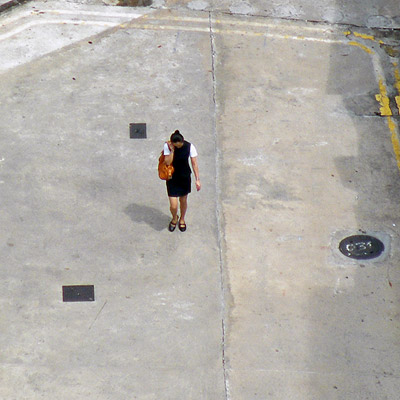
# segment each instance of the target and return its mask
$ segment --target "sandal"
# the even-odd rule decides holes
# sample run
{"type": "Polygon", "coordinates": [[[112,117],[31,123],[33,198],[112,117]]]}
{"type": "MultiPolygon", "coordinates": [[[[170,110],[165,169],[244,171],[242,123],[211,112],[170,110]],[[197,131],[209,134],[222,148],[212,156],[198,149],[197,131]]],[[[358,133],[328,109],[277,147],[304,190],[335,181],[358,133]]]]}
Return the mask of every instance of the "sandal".
{"type": "Polygon", "coordinates": [[[171,220],[169,224],[169,227],[168,228],[170,232],[173,232],[175,229],[178,221],[175,223],[171,222],[174,220],[171,220]]]}
{"type": "Polygon", "coordinates": [[[186,231],[186,224],[184,223],[179,223],[179,230],[182,232],[186,231]]]}

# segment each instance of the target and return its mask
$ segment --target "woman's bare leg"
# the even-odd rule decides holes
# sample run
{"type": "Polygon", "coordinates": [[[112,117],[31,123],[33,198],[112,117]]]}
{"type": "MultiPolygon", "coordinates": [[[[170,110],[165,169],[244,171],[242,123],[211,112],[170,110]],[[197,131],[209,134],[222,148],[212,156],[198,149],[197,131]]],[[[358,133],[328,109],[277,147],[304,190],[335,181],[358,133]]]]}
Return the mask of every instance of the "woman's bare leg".
{"type": "Polygon", "coordinates": [[[170,211],[172,215],[172,223],[175,224],[177,223],[178,219],[178,198],[176,197],[169,197],[170,207],[170,211]]]}
{"type": "Polygon", "coordinates": [[[180,206],[180,210],[181,214],[180,219],[180,224],[185,224],[185,217],[187,210],[188,204],[187,200],[188,196],[187,195],[179,198],[180,206]]]}

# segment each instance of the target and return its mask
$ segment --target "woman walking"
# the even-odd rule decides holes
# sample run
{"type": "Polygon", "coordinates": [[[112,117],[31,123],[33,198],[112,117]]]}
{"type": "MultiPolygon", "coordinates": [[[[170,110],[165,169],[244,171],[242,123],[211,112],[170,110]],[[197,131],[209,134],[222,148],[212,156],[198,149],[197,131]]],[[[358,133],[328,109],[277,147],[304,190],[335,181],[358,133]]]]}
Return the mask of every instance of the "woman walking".
{"type": "Polygon", "coordinates": [[[197,159],[198,154],[194,145],[184,140],[184,138],[177,129],[171,136],[169,142],[165,143],[164,148],[165,161],[167,165],[173,165],[174,172],[171,179],[167,181],[167,192],[169,197],[170,209],[172,216],[169,226],[169,231],[173,233],[179,220],[179,230],[182,232],[186,231],[186,226],[185,217],[187,209],[187,199],[188,195],[191,191],[191,169],[189,165],[189,158],[190,158],[196,181],[196,188],[198,192],[201,188],[201,184],[199,174],[197,159]],[[180,208],[180,218],[178,215],[178,201],[180,208]]]}

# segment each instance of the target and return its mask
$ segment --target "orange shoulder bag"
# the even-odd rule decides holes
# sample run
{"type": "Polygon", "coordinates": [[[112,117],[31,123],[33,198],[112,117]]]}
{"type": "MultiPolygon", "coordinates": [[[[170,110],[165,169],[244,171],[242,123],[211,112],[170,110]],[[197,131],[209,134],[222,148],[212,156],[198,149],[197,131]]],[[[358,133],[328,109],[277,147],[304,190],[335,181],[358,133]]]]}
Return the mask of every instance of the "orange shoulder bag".
{"type": "Polygon", "coordinates": [[[174,168],[171,163],[171,165],[167,165],[165,162],[165,158],[164,151],[162,151],[159,158],[158,170],[159,178],[162,180],[170,180],[174,171],[174,168]]]}

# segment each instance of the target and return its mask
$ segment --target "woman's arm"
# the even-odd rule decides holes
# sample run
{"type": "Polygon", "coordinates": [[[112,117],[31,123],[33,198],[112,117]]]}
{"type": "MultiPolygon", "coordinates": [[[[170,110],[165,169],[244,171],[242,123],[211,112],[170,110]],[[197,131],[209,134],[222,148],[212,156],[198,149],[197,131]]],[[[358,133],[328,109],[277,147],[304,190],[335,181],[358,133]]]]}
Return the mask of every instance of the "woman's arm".
{"type": "Polygon", "coordinates": [[[172,142],[167,142],[171,153],[169,155],[165,155],[165,164],[167,165],[171,165],[173,161],[174,153],[174,146],[170,143],[172,142]]]}
{"type": "Polygon", "coordinates": [[[191,161],[192,165],[196,180],[196,188],[198,192],[201,188],[201,185],[199,173],[198,163],[197,161],[197,157],[191,157],[191,161]]]}

